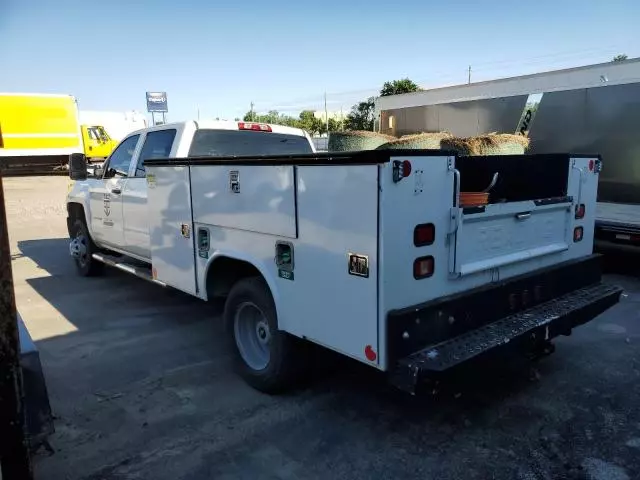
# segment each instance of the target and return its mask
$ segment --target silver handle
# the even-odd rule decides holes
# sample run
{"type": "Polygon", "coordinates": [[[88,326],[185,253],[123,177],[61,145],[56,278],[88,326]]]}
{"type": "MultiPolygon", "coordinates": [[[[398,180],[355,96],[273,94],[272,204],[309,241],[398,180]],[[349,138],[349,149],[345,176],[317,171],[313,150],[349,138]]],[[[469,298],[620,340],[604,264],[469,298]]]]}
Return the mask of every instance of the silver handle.
{"type": "Polygon", "coordinates": [[[459,206],[459,202],[461,183],[461,176],[459,170],[455,169],[454,168],[455,184],[455,202],[454,207],[458,207],[459,206]]]}
{"type": "Polygon", "coordinates": [[[516,219],[521,220],[525,220],[531,217],[531,212],[523,212],[515,215],[516,219]]]}

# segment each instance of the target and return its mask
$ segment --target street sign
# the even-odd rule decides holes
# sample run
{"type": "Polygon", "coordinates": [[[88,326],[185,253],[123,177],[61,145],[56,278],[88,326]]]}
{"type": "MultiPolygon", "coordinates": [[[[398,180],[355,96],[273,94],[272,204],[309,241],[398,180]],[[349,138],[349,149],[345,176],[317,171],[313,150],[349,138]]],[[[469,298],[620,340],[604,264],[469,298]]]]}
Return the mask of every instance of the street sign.
{"type": "Polygon", "coordinates": [[[155,112],[161,112],[163,113],[168,112],[167,100],[167,96],[166,92],[146,92],[147,111],[152,113],[155,112]]]}

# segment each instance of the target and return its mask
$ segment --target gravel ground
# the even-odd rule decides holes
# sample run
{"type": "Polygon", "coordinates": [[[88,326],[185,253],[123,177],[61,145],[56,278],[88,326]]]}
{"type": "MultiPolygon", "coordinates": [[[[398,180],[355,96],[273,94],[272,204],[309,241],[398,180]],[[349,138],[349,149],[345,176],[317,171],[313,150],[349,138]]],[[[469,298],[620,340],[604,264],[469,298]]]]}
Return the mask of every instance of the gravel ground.
{"type": "Polygon", "coordinates": [[[55,453],[39,452],[34,461],[38,479],[355,479],[414,478],[479,479],[576,479],[617,480],[640,478],[640,332],[639,321],[640,284],[634,262],[624,258],[610,262],[614,270],[606,278],[625,287],[628,295],[622,303],[568,337],[557,341],[557,353],[539,363],[533,376],[523,369],[498,365],[451,378],[436,396],[408,397],[388,387],[382,376],[348,360],[337,361],[333,369],[312,375],[305,386],[286,396],[270,397],[252,390],[232,373],[216,308],[177,292],[167,291],[112,270],[96,279],[79,279],[68,256],[64,201],[68,180],[58,177],[5,179],[17,305],[39,348],[56,417],[56,432],[50,440],[55,453]]]}

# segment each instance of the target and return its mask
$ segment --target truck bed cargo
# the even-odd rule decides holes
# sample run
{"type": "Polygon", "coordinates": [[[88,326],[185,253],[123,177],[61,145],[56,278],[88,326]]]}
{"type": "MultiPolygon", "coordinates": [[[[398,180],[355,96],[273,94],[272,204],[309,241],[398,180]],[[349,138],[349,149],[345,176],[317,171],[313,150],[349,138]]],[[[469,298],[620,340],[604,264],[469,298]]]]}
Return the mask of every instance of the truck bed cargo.
{"type": "Polygon", "coordinates": [[[640,216],[640,178],[637,167],[640,142],[637,132],[640,127],[640,59],[636,58],[618,62],[610,62],[516,77],[431,89],[409,94],[380,97],[376,101],[376,113],[379,117],[378,130],[384,133],[402,135],[426,131],[446,131],[458,136],[484,135],[491,132],[518,133],[527,135],[531,139],[529,153],[549,153],[563,151],[584,154],[596,152],[604,159],[606,166],[600,177],[599,201],[596,236],[599,246],[640,246],[640,242],[626,242],[622,239],[611,238],[609,224],[618,226],[622,222],[634,230],[640,216]]]}

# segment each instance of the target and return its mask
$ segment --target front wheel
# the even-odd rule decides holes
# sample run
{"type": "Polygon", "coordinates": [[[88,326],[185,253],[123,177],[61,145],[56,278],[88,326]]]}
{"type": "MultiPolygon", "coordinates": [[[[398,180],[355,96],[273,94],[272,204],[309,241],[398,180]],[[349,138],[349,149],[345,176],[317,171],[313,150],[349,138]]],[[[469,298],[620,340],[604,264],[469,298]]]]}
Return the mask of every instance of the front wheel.
{"type": "Polygon", "coordinates": [[[237,369],[245,381],[257,390],[267,393],[278,393],[292,386],[300,370],[300,346],[301,341],[278,329],[276,309],[270,292],[263,279],[256,277],[240,280],[233,286],[225,304],[224,315],[225,324],[228,333],[230,346],[234,353],[237,369]]]}
{"type": "Polygon", "coordinates": [[[84,221],[80,219],[76,219],[73,225],[72,232],[72,236],[70,244],[70,253],[74,260],[79,274],[83,276],[95,276],[101,274],[103,270],[104,264],[94,259],[91,255],[98,250],[91,239],[84,221]]]}

